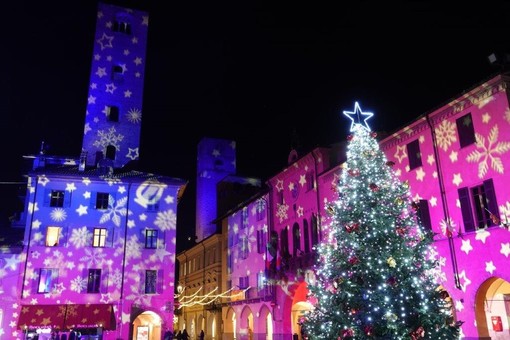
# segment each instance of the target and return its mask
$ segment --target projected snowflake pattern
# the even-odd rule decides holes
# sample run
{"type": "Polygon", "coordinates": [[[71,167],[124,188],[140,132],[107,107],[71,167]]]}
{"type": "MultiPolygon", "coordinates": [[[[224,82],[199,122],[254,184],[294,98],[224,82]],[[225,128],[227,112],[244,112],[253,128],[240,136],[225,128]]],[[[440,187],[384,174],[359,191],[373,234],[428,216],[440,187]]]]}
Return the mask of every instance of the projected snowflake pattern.
{"type": "Polygon", "coordinates": [[[138,108],[132,108],[126,113],[126,117],[128,121],[134,124],[138,124],[141,123],[142,113],[138,108]]]}
{"type": "Polygon", "coordinates": [[[106,152],[106,147],[110,145],[114,146],[118,152],[119,150],[120,152],[120,143],[124,138],[125,137],[121,134],[116,134],[116,130],[115,127],[111,127],[106,133],[104,130],[100,130],[97,132],[98,140],[94,141],[93,145],[101,149],[105,154],[106,152]]]}

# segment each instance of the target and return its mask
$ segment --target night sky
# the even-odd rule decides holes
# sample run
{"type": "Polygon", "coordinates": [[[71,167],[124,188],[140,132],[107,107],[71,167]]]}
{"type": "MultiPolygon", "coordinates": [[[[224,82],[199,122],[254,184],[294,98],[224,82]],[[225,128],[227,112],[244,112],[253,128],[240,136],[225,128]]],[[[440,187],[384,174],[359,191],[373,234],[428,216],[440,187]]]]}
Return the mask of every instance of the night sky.
{"type": "MultiPolygon", "coordinates": [[[[494,52],[503,56],[510,51],[510,3],[493,2],[491,7],[442,7],[423,1],[385,3],[380,1],[334,2],[330,4],[259,2],[238,2],[231,4],[217,2],[117,1],[107,2],[149,11],[150,19],[146,68],[140,163],[144,170],[191,181],[179,211],[178,224],[194,225],[194,180],[196,176],[196,145],[202,137],[234,139],[237,143],[237,174],[267,179],[285,167],[294,140],[304,152],[344,140],[351,123],[340,112],[353,109],[354,101],[359,101],[362,109],[375,113],[370,123],[373,130],[391,132],[500,71],[501,67],[489,63],[487,56],[494,52]]],[[[3,6],[0,92],[2,163],[0,183],[21,180],[20,164],[22,155],[37,153],[43,139],[49,148],[46,153],[76,157],[80,154],[88,89],[97,2],[90,0],[73,1],[23,1],[3,6]]],[[[14,198],[8,199],[9,184],[1,184],[4,215],[14,198]]]]}

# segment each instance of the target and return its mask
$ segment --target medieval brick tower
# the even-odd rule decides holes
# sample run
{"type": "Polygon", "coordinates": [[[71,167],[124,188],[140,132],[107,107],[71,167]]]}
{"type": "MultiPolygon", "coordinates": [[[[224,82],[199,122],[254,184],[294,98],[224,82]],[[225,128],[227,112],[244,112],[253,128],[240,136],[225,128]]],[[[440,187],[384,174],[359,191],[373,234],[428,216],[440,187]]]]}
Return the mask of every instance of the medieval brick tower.
{"type": "Polygon", "coordinates": [[[111,5],[99,4],[90,77],[90,81],[87,105],[82,148],[82,166],[89,165],[97,165],[102,159],[107,159],[107,164],[115,168],[121,167],[130,161],[138,159],[139,155],[146,48],[148,29],[148,13],[124,8],[111,5]]]}

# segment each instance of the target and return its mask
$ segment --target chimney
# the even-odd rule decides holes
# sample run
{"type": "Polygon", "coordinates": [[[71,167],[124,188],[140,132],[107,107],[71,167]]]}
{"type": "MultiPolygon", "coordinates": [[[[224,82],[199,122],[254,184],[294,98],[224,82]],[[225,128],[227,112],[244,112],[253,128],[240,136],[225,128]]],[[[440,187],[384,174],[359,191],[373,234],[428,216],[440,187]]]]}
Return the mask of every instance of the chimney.
{"type": "Polygon", "coordinates": [[[80,171],[84,171],[86,166],[87,155],[87,151],[83,150],[82,151],[80,155],[79,165],[78,170],[80,171]]]}

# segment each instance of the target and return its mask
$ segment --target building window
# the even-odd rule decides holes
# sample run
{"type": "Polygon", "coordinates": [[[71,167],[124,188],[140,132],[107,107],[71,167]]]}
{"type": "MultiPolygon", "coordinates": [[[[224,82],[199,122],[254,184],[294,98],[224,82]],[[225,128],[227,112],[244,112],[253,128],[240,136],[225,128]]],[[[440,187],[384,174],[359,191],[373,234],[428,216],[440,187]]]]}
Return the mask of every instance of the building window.
{"type": "Polygon", "coordinates": [[[59,241],[61,237],[61,227],[49,226],[46,230],[45,246],[52,247],[57,246],[59,245],[59,241]]]}
{"type": "Polygon", "coordinates": [[[260,254],[264,253],[267,247],[267,227],[263,227],[262,229],[258,230],[257,231],[257,252],[260,254]]]}
{"type": "Polygon", "coordinates": [[[319,243],[320,237],[320,232],[317,217],[314,215],[313,214],[311,221],[311,225],[312,233],[311,237],[312,241],[312,247],[313,247],[319,243]]]}
{"type": "Polygon", "coordinates": [[[475,143],[476,139],[474,129],[471,113],[469,113],[461,117],[456,120],[457,131],[458,131],[460,147],[462,148],[470,145],[475,143]]]}
{"type": "Polygon", "coordinates": [[[232,274],[233,270],[233,262],[234,264],[233,257],[233,253],[229,248],[227,255],[227,272],[228,274],[232,274]]]}
{"type": "Polygon", "coordinates": [[[157,248],[158,238],[158,230],[152,229],[146,229],[145,232],[145,248],[150,249],[155,249],[157,248]]]}
{"type": "Polygon", "coordinates": [[[69,191],[66,195],[66,191],[62,190],[47,189],[45,192],[44,204],[45,206],[56,207],[68,207],[70,204],[70,198],[71,194],[69,191]]]}
{"type": "Polygon", "coordinates": [[[107,106],[106,108],[106,112],[107,120],[111,122],[118,122],[119,120],[119,108],[116,106],[107,106]]]}
{"type": "Polygon", "coordinates": [[[248,210],[245,206],[241,212],[241,220],[242,218],[241,225],[241,229],[244,229],[248,227],[249,221],[249,215],[248,210]]]}
{"type": "Polygon", "coordinates": [[[284,204],[284,194],[282,189],[281,191],[277,192],[277,203],[281,205],[284,204]]]}
{"type": "Polygon", "coordinates": [[[112,68],[112,80],[116,81],[120,81],[124,80],[124,74],[123,76],[124,71],[123,67],[119,65],[114,65],[112,68]]]}
{"type": "Polygon", "coordinates": [[[297,256],[298,254],[301,250],[300,246],[301,240],[301,235],[300,228],[298,223],[295,223],[293,226],[292,230],[293,242],[293,256],[297,256]]]}
{"type": "Polygon", "coordinates": [[[106,154],[105,158],[111,160],[115,160],[116,151],[116,147],[113,145],[108,145],[106,148],[106,154]]]}
{"type": "Polygon", "coordinates": [[[264,289],[266,285],[266,282],[264,273],[261,271],[257,273],[257,289],[260,291],[264,289]]]}
{"type": "Polygon", "coordinates": [[[416,205],[418,219],[422,227],[427,230],[432,230],[432,226],[431,221],[429,209],[427,200],[420,199],[416,205]]]}
{"type": "Polygon", "coordinates": [[[278,263],[279,259],[278,258],[279,254],[278,241],[278,234],[277,232],[273,230],[270,234],[270,238],[269,243],[267,249],[270,256],[270,258],[268,258],[269,262],[269,270],[271,274],[271,275],[275,275],[277,270],[279,269],[278,263]]]}
{"type": "Polygon", "coordinates": [[[491,216],[499,217],[499,211],[492,179],[488,179],[481,185],[469,188],[467,187],[459,188],[458,191],[464,225],[464,230],[467,232],[496,225],[491,216]]]}
{"type": "Polygon", "coordinates": [[[288,231],[288,227],[285,227],[281,232],[281,240],[280,238],[281,243],[281,247],[280,247],[282,254],[283,257],[287,258],[290,256],[289,249],[288,231]]]}
{"type": "Polygon", "coordinates": [[[409,169],[412,170],[418,167],[422,166],[421,155],[420,150],[419,143],[418,139],[414,141],[407,144],[407,151],[409,162],[409,169]]]}
{"type": "Polygon", "coordinates": [[[106,247],[107,230],[106,228],[94,228],[93,233],[93,247],[106,247]]]}
{"type": "Polygon", "coordinates": [[[112,30],[115,32],[123,33],[129,35],[131,34],[131,24],[129,23],[128,22],[115,20],[112,27],[112,30]]]}
{"type": "Polygon", "coordinates": [[[41,268],[40,271],[38,287],[37,293],[50,293],[52,289],[57,282],[58,276],[58,269],[50,268],[41,268]]]}
{"type": "Polygon", "coordinates": [[[264,199],[260,199],[257,201],[256,212],[256,217],[257,221],[260,221],[264,219],[266,214],[266,206],[265,201],[264,199]]]}
{"type": "Polygon", "coordinates": [[[157,290],[157,279],[158,275],[156,270],[146,270],[145,275],[145,293],[148,294],[155,294],[157,290]]]}
{"type": "Polygon", "coordinates": [[[314,176],[314,172],[312,171],[310,171],[306,173],[306,181],[307,191],[314,189],[315,185],[314,176]]]}
{"type": "Polygon", "coordinates": [[[88,270],[87,289],[87,293],[99,293],[100,291],[101,275],[101,269],[90,269],[88,270]]]}
{"type": "MultiPolygon", "coordinates": [[[[240,239],[239,234],[239,233],[234,231],[234,229],[229,226],[230,230],[229,234],[229,238],[231,234],[231,239],[228,241],[232,241],[231,242],[230,246],[234,247],[235,245],[236,247],[239,242],[240,239]]],[[[235,227],[237,228],[237,224],[235,227]]]]}
{"type": "Polygon", "coordinates": [[[239,280],[239,288],[244,290],[245,289],[249,288],[249,276],[244,276],[246,277],[240,277],[239,280]]]}
{"type": "Polygon", "coordinates": [[[65,192],[62,190],[53,190],[51,191],[50,206],[53,207],[63,207],[64,205],[64,200],[65,192]]]}
{"type": "Polygon", "coordinates": [[[309,229],[308,222],[305,218],[303,221],[303,228],[304,234],[303,232],[304,244],[304,251],[305,253],[309,253],[310,251],[310,244],[309,229]]]}
{"type": "Polygon", "coordinates": [[[98,192],[96,198],[95,205],[95,209],[101,210],[105,210],[108,209],[110,196],[108,193],[100,192],[98,192]]]}
{"type": "Polygon", "coordinates": [[[247,236],[243,236],[240,241],[241,241],[239,244],[239,255],[240,259],[247,259],[249,254],[249,241],[247,236]]]}

